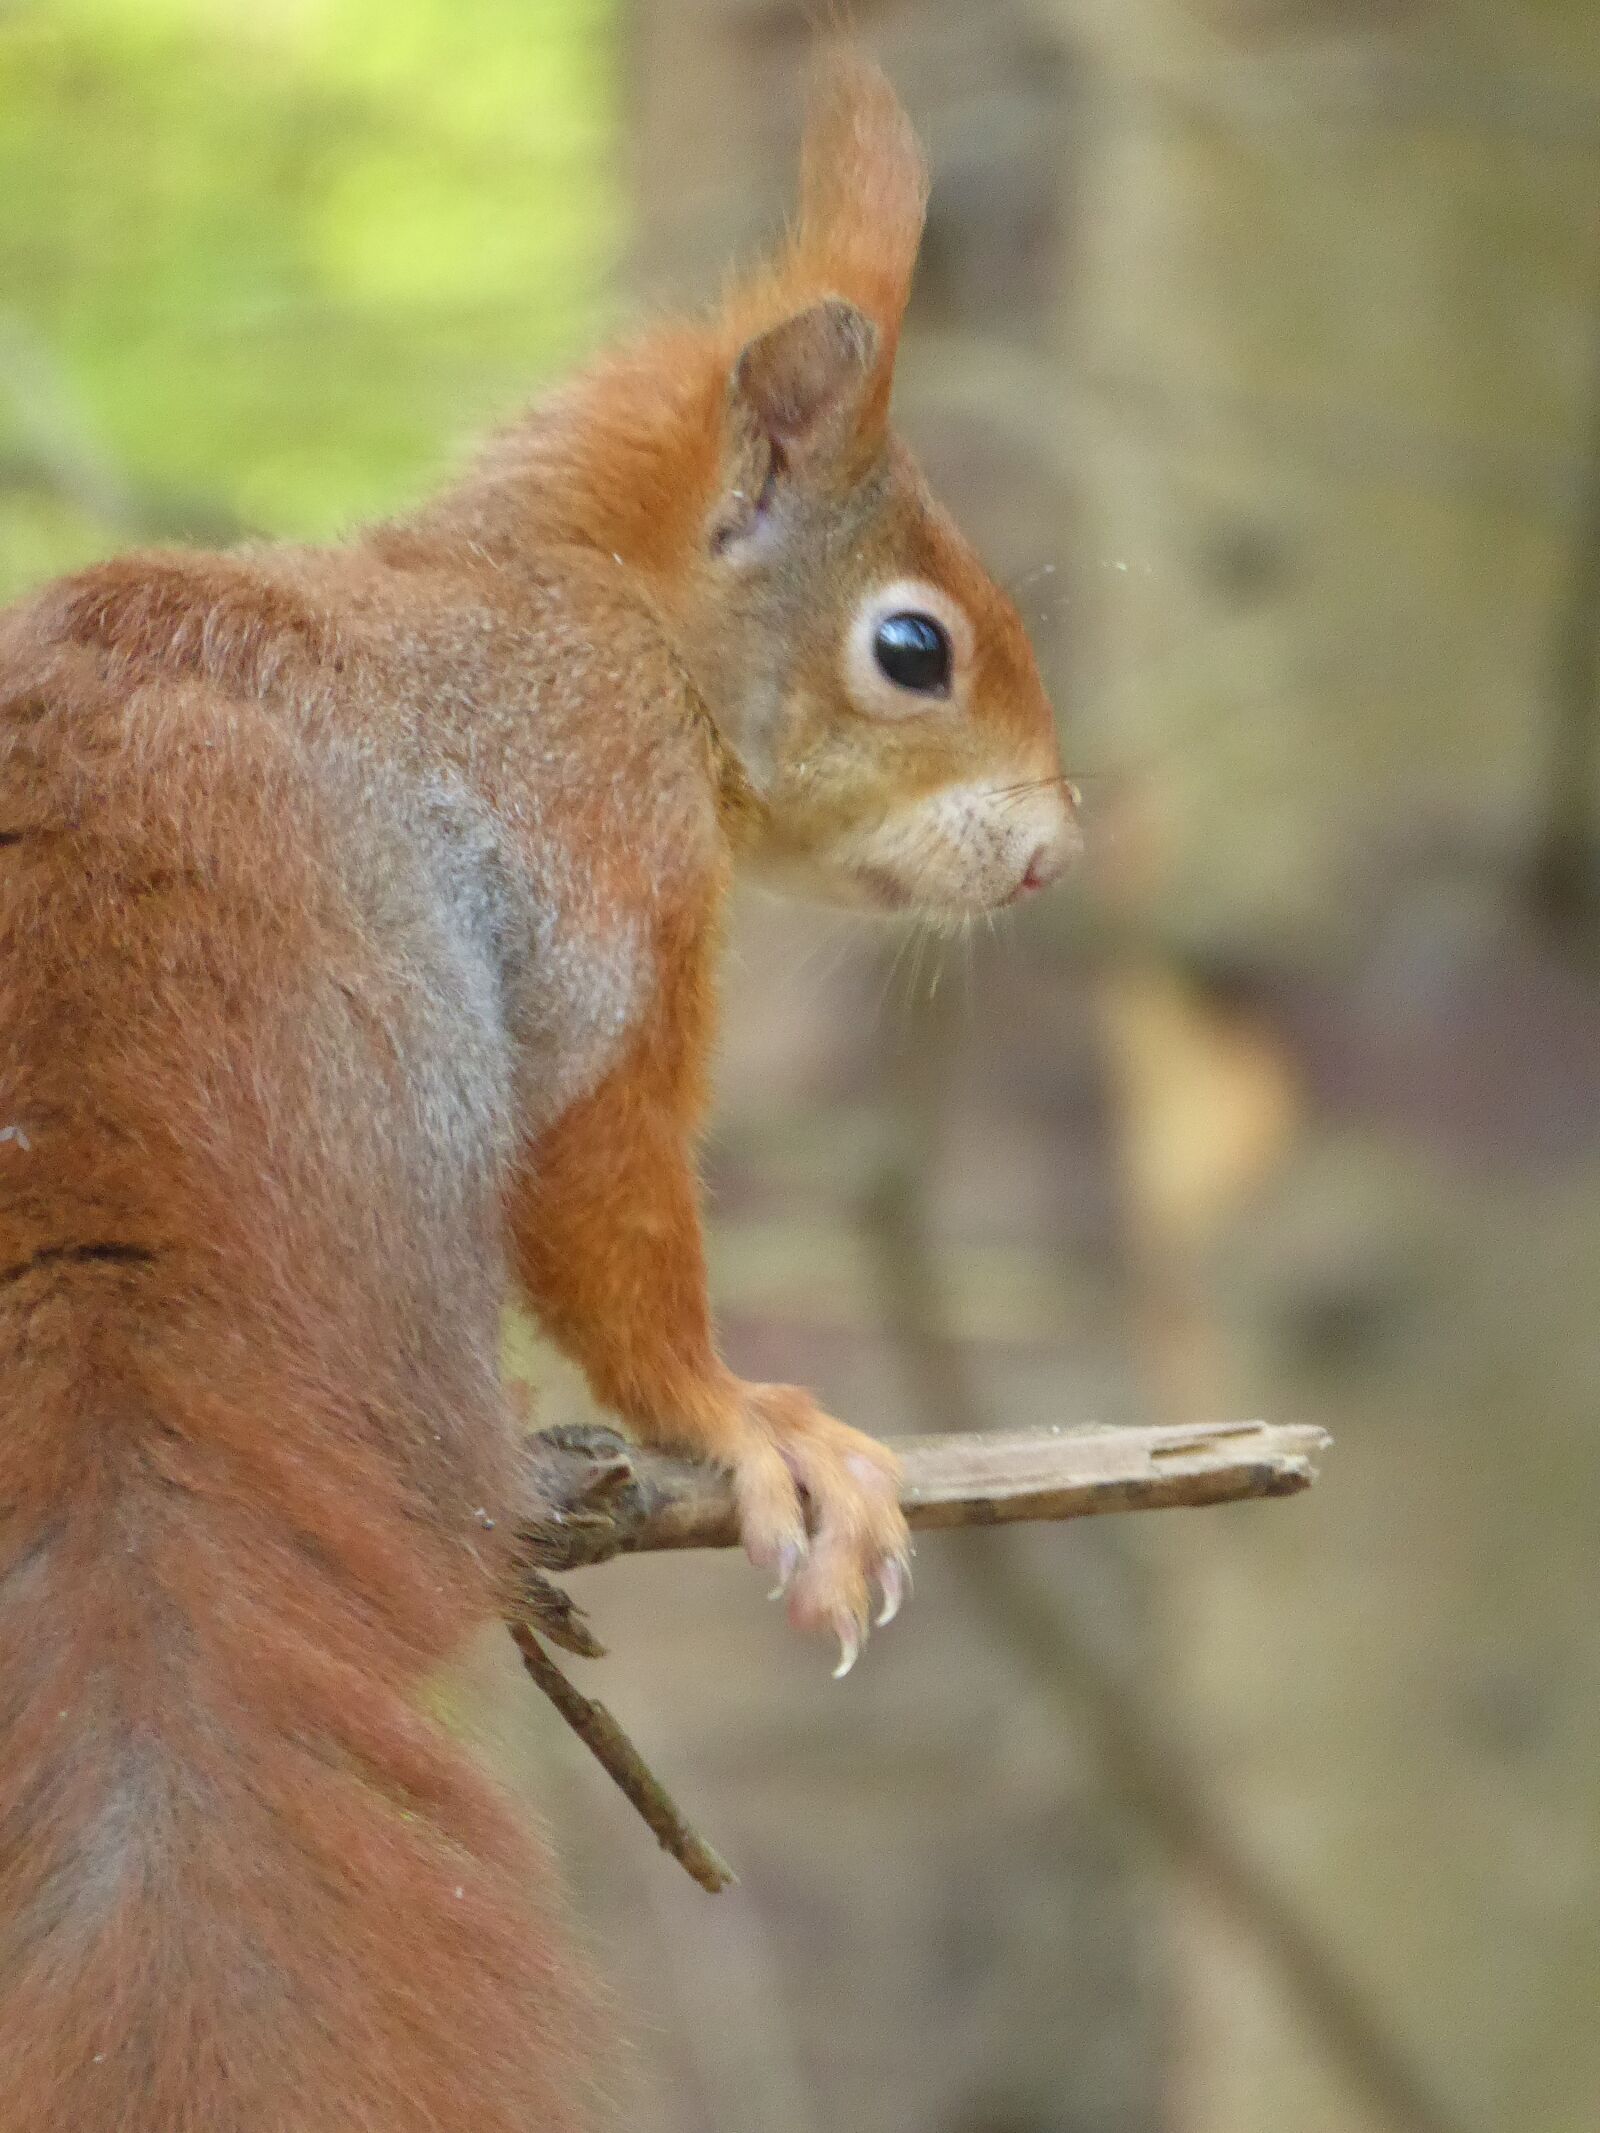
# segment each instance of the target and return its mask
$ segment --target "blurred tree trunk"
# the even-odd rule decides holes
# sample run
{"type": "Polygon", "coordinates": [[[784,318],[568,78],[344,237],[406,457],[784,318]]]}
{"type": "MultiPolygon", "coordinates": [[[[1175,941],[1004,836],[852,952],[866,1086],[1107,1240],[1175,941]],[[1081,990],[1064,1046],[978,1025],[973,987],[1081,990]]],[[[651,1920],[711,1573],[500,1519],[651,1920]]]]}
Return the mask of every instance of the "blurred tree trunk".
{"type": "MultiPolygon", "coordinates": [[[[1144,812],[1118,852],[1113,897],[1159,945],[1107,987],[1150,1352],[1166,1408],[1320,1420],[1338,1440],[1326,1485],[1301,1512],[1192,1525],[1169,1615],[1192,1723],[1235,1810],[1284,1887],[1369,1986],[1405,2049],[1463,2128],[1590,2133],[1600,2092],[1600,1700],[1593,1507],[1600,1478],[1600,1016],[1593,937],[1548,905],[1552,833],[1581,888],[1594,869],[1593,638],[1585,621],[1600,332],[1600,23],[1591,0],[1496,8],[1420,0],[1060,0],[1047,11],[1091,81],[1095,146],[1083,182],[1083,275],[1060,310],[1078,433],[1091,439],[1098,665],[1076,729],[1095,758],[1159,758],[1144,812]]],[[[1197,1900],[1192,1920],[1181,2133],[1362,2133],[1377,2125],[1253,1952],[1197,1900]]]]}

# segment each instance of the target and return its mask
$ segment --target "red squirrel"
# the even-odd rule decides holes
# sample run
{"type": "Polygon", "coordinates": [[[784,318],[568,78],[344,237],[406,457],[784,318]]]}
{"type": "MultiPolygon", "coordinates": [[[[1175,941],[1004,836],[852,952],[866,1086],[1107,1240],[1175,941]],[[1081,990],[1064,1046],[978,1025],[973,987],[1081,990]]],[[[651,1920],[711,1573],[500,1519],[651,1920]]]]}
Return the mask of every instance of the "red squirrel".
{"type": "Polygon", "coordinates": [[[338,546],[143,553],[55,582],[0,617],[0,2133],[575,2133],[593,2123],[589,1999],[519,1819],[425,1709],[429,1674],[508,1601],[519,1445],[497,1359],[508,1284],[636,1435],[730,1470],[749,1553],[786,1585],[795,1622],[836,1632],[846,1660],[903,1595],[907,1541],[891,1454],[790,1387],[741,1383],[718,1358],[708,1307],[693,1154],[713,1018],[719,913],[735,868],[866,910],[960,917],[1010,903],[1056,877],[1076,844],[1072,799],[1026,633],[887,425],[892,369],[925,208],[925,166],[907,119],[880,74],[853,58],[829,69],[808,119],[800,213],[782,253],[703,318],[654,329],[532,407],[435,501],[338,546]]]}

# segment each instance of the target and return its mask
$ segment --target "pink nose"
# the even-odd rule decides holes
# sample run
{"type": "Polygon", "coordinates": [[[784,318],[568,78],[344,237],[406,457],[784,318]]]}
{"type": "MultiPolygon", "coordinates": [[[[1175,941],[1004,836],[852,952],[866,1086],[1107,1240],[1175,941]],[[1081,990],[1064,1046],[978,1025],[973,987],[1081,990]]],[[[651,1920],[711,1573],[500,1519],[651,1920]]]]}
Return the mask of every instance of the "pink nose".
{"type": "Polygon", "coordinates": [[[1006,900],[1015,902],[1054,883],[1063,875],[1082,848],[1082,835],[1076,816],[1077,793],[1074,788],[1066,787],[1066,802],[1047,832],[1034,847],[1023,872],[1006,900]]]}
{"type": "Polygon", "coordinates": [[[1047,887],[1059,878],[1065,870],[1065,854],[1058,848],[1042,845],[1033,854],[1019,886],[1021,892],[1028,893],[1047,887]]]}

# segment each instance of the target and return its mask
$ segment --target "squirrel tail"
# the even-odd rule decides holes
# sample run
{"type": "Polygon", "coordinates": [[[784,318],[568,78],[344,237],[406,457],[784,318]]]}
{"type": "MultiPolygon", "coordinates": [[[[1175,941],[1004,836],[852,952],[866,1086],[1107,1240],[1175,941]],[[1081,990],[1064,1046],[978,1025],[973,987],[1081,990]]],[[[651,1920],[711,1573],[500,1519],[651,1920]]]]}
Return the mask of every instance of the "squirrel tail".
{"type": "Polygon", "coordinates": [[[53,592],[58,623],[18,622],[0,666],[0,821],[23,824],[0,872],[0,2005],[0,2133],[583,2133],[592,2017],[543,1862],[512,1807],[427,1711],[428,1684],[473,1633],[504,1614],[506,1504],[516,1449],[497,1370],[501,1294],[492,1052],[464,1022],[451,932],[365,826],[366,788],[342,783],[287,720],[235,716],[225,692],[112,686],[100,650],[52,638],[63,613],[135,662],[294,638],[295,612],[229,564],[132,559],[53,592]],[[355,861],[382,851],[374,889],[355,861]]]}
{"type": "MultiPolygon", "coordinates": [[[[308,1385],[241,1370],[236,1341],[176,1373],[143,1355],[135,1371],[96,1337],[154,1269],[109,1258],[33,1269],[0,1291],[0,2071],[0,2133],[532,2133],[578,2133],[592,2123],[582,2066],[589,2008],[557,1930],[544,1870],[508,1805],[419,1707],[417,1594],[438,1613],[426,1637],[439,1648],[486,1609],[486,1592],[465,1590],[459,1544],[447,1548],[364,1471],[345,1416],[321,1412],[308,1385]]],[[[138,1321],[160,1351],[160,1308],[144,1296],[138,1321]]]]}

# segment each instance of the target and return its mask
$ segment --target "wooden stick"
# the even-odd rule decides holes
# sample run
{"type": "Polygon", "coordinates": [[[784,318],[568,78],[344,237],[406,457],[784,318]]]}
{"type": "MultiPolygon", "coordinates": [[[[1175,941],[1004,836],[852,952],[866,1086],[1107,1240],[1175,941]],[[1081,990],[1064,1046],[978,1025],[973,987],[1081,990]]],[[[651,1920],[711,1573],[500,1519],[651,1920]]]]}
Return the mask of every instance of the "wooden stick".
{"type": "MultiPolygon", "coordinates": [[[[1170,1426],[1051,1428],[895,1440],[904,1465],[903,1506],[914,1531],[1211,1504],[1292,1494],[1312,1484],[1329,1438],[1316,1427],[1249,1422],[1170,1426]]],[[[565,1428],[534,1436],[529,1443],[531,1502],[538,1508],[525,1530],[531,1559],[544,1569],[571,1569],[626,1554],[738,1544],[734,1504],[725,1474],[632,1445],[607,1428],[565,1428]]]]}
{"type": "Polygon", "coordinates": [[[527,1623],[514,1620],[509,1626],[528,1673],[631,1802],[664,1849],[677,1859],[700,1885],[713,1895],[737,1881],[734,1871],[688,1823],[605,1705],[581,1694],[543,1649],[527,1623]]]}
{"type": "MultiPolygon", "coordinates": [[[[509,1626],[528,1673],[629,1799],[662,1846],[712,1894],[735,1880],[732,1870],[693,1828],[605,1706],[581,1694],[541,1646],[536,1630],[582,1656],[600,1653],[579,1611],[543,1575],[638,1552],[737,1545],[737,1525],[728,1477],[718,1471],[631,1445],[609,1428],[572,1427],[534,1434],[527,1442],[527,1508],[521,1531],[528,1582],[509,1626]]],[[[1316,1479],[1318,1458],[1329,1441],[1322,1431],[1306,1426],[1222,1423],[1199,1426],[1015,1430],[898,1440],[904,1471],[902,1502],[913,1530],[931,1530],[1214,1503],[1295,1493],[1316,1479]]]]}

